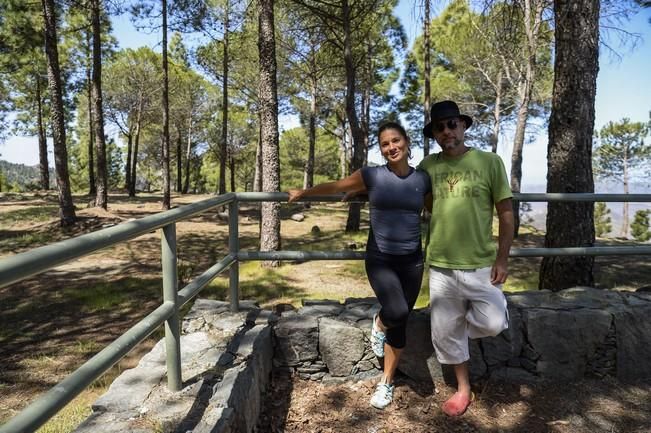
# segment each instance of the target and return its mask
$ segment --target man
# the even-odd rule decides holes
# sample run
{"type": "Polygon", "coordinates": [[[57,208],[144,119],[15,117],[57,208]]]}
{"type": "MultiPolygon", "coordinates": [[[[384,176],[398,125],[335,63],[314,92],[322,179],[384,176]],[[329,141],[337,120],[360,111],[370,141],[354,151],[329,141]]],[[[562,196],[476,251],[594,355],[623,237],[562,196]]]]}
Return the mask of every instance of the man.
{"type": "Polygon", "coordinates": [[[465,412],[473,397],[470,386],[468,363],[469,357],[468,338],[479,338],[496,335],[508,327],[506,300],[500,288],[508,276],[507,260],[513,237],[514,223],[510,189],[503,163],[498,155],[465,146],[465,132],[473,123],[470,117],[461,113],[454,101],[442,101],[431,105],[431,121],[422,129],[425,136],[436,140],[443,151],[427,156],[418,167],[429,174],[432,185],[433,204],[425,261],[429,266],[429,276],[432,340],[439,363],[453,365],[458,387],[457,391],[441,408],[448,416],[460,416],[465,412]],[[499,221],[499,230],[497,251],[492,238],[493,209],[496,209],[499,221]]]}

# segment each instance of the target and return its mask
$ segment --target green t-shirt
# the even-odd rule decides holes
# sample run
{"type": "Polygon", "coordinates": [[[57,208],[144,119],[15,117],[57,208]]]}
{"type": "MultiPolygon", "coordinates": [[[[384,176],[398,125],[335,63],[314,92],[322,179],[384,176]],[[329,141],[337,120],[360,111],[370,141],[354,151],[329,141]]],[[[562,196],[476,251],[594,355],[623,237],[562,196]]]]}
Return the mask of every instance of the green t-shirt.
{"type": "Polygon", "coordinates": [[[432,266],[453,269],[472,269],[491,266],[496,258],[496,246],[492,239],[492,221],[494,204],[512,196],[503,163],[499,156],[493,153],[471,148],[470,150],[456,158],[445,157],[442,153],[434,154],[427,157],[419,164],[418,168],[428,173],[432,183],[433,205],[425,261],[432,266]]]}

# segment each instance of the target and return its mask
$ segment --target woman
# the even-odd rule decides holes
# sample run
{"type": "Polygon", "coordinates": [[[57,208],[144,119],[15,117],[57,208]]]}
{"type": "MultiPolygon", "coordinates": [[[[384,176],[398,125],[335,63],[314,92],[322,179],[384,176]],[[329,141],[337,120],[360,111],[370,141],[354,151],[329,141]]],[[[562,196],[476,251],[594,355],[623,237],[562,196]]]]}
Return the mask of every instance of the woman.
{"type": "Polygon", "coordinates": [[[403,127],[395,122],[386,122],[379,127],[378,137],[381,153],[387,162],[386,166],[366,167],[339,181],[321,184],[308,189],[294,189],[289,191],[289,203],[307,196],[332,194],[344,192],[350,194],[367,192],[369,196],[371,227],[367,244],[365,265],[368,278],[381,306],[379,313],[374,316],[371,332],[371,346],[376,356],[384,358],[384,373],[369,404],[381,410],[393,401],[393,379],[401,353],[405,345],[407,319],[418,297],[423,273],[423,260],[420,236],[420,213],[424,205],[424,196],[430,192],[431,184],[428,175],[409,166],[410,141],[403,127]]]}

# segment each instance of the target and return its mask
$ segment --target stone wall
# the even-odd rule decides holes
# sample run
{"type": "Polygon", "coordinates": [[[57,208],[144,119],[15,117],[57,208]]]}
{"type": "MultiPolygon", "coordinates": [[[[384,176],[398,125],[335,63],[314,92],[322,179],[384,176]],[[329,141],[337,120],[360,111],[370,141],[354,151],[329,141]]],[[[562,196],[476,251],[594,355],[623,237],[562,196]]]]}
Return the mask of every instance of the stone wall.
{"type": "MultiPolygon", "coordinates": [[[[93,405],[93,414],[75,431],[79,433],[147,432],[248,433],[253,432],[273,367],[290,369],[303,378],[334,383],[380,375],[380,363],[370,350],[369,336],[372,317],[379,308],[375,298],[346,300],[343,304],[333,301],[306,301],[299,310],[277,308],[278,315],[260,309],[253,301],[241,301],[242,312],[230,314],[227,303],[198,299],[184,319],[181,340],[183,389],[177,393],[167,391],[164,342],[160,341],[151,352],[143,357],[136,368],[123,372],[93,405]]],[[[498,336],[471,342],[471,376],[518,382],[533,382],[542,380],[569,381],[589,376],[613,376],[627,382],[651,376],[651,293],[602,291],[589,288],[577,288],[557,292],[539,291],[507,295],[511,327],[498,336]]],[[[444,374],[434,355],[430,340],[429,312],[425,310],[413,311],[408,324],[407,344],[399,365],[401,372],[417,380],[432,382],[444,374]]]]}
{"type": "MultiPolygon", "coordinates": [[[[589,288],[575,288],[559,292],[539,291],[507,295],[511,327],[498,336],[471,341],[471,375],[475,378],[483,377],[519,382],[576,380],[588,376],[602,377],[608,375],[627,381],[651,377],[651,324],[651,294],[642,292],[624,292],[606,291],[589,288]]],[[[284,312],[274,330],[276,342],[274,364],[279,367],[291,368],[304,378],[329,381],[344,377],[364,377],[378,373],[378,361],[372,354],[368,340],[373,315],[380,307],[371,299],[348,299],[342,304],[331,301],[305,301],[304,306],[296,311],[284,312]]],[[[425,310],[416,310],[410,317],[406,347],[399,366],[401,372],[417,380],[431,380],[442,376],[443,372],[434,355],[430,340],[429,313],[425,310]]]]}
{"type": "Polygon", "coordinates": [[[240,313],[231,313],[227,302],[198,299],[182,323],[181,350],[183,389],[177,393],[170,392],[166,386],[165,345],[163,340],[159,341],[149,354],[144,356],[136,367],[122,373],[111,385],[108,391],[92,405],[93,414],[76,429],[75,433],[159,433],[163,432],[226,433],[252,432],[262,407],[261,398],[269,382],[272,364],[272,326],[275,321],[274,315],[260,309],[254,302],[242,301],[240,313]]]}

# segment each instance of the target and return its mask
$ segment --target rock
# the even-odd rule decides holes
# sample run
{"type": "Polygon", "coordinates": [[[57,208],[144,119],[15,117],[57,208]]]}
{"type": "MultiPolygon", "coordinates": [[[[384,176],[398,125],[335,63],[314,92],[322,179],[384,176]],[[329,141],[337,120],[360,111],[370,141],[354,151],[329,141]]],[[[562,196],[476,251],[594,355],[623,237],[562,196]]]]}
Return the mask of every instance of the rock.
{"type": "Polygon", "coordinates": [[[579,309],[570,311],[541,309],[530,309],[525,314],[526,320],[527,338],[533,349],[541,355],[537,362],[537,372],[543,379],[560,380],[577,380],[583,377],[587,369],[587,360],[593,356],[597,348],[605,339],[608,333],[612,319],[611,314],[603,310],[579,309]]]}
{"type": "Polygon", "coordinates": [[[275,328],[275,338],[276,344],[274,357],[279,361],[280,365],[291,366],[296,366],[305,361],[317,360],[319,354],[318,350],[319,338],[319,326],[316,318],[309,316],[301,316],[298,315],[289,317],[282,316],[275,328]]]}
{"type": "Polygon", "coordinates": [[[414,311],[410,316],[407,326],[407,339],[406,344],[399,362],[398,368],[402,373],[419,382],[432,384],[434,379],[442,377],[442,373],[441,368],[436,358],[431,341],[430,324],[428,311],[414,311]]]}
{"type": "Polygon", "coordinates": [[[319,227],[317,225],[313,225],[311,229],[311,234],[314,235],[320,235],[321,231],[319,227]]]}
{"type": "Polygon", "coordinates": [[[525,370],[521,368],[507,367],[502,367],[492,371],[490,377],[493,380],[516,383],[535,383],[541,381],[538,377],[525,370]]]}
{"type": "Polygon", "coordinates": [[[617,351],[617,377],[622,380],[632,382],[645,378],[651,378],[651,337],[651,303],[646,306],[637,306],[626,312],[619,312],[614,314],[615,328],[617,331],[616,339],[617,351]]]}
{"type": "Polygon", "coordinates": [[[346,376],[350,375],[354,367],[363,357],[365,348],[362,330],[356,327],[337,320],[326,318],[319,319],[319,349],[322,357],[327,366],[329,371],[332,376],[346,376]]]}
{"type": "Polygon", "coordinates": [[[273,306],[272,310],[276,315],[281,316],[284,312],[291,311],[295,311],[296,309],[292,304],[284,303],[280,303],[282,304],[277,304],[273,306]]]}
{"type": "Polygon", "coordinates": [[[305,218],[304,214],[298,213],[296,214],[291,215],[290,219],[297,222],[302,222],[305,218]]]}

